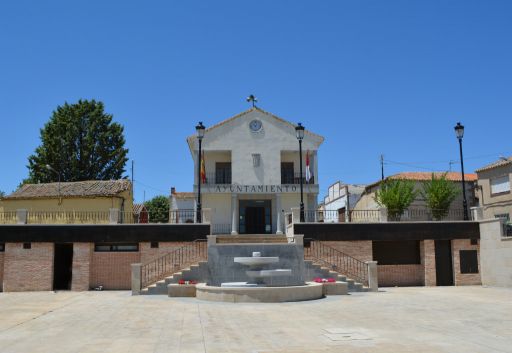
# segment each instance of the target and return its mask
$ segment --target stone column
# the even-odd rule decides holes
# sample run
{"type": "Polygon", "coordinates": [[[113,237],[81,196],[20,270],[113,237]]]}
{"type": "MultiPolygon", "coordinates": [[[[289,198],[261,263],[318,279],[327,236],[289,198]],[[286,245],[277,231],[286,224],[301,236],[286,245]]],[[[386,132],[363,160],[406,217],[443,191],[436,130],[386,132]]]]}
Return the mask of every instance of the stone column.
{"type": "Polygon", "coordinates": [[[380,208],[379,211],[379,221],[382,222],[387,222],[388,220],[388,212],[387,208],[380,208]]]}
{"type": "Polygon", "coordinates": [[[281,194],[277,193],[276,196],[276,207],[275,205],[277,215],[276,220],[276,234],[283,234],[282,228],[281,230],[282,225],[281,198],[281,194]]]}
{"type": "Polygon", "coordinates": [[[141,289],[141,272],[142,264],[140,263],[131,264],[132,273],[131,276],[131,283],[132,295],[140,295],[141,289]]]}
{"type": "Polygon", "coordinates": [[[378,274],[377,261],[367,261],[366,264],[367,264],[368,274],[368,286],[371,292],[377,292],[378,290],[378,274]]]}
{"type": "Polygon", "coordinates": [[[232,193],[231,198],[231,205],[232,217],[231,234],[234,235],[238,234],[237,229],[237,223],[238,225],[237,218],[237,214],[238,202],[237,195],[236,193],[232,193]]]}

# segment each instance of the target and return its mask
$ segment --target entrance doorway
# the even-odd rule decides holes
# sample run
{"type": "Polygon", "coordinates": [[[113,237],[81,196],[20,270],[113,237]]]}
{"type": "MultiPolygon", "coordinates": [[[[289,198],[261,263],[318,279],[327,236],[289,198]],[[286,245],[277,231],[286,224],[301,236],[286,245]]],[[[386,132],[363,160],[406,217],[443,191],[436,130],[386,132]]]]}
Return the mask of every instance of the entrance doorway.
{"type": "Polygon", "coordinates": [[[239,223],[239,234],[272,234],[271,204],[271,200],[240,200],[239,203],[240,216],[239,223]]]}
{"type": "Polygon", "coordinates": [[[72,271],[73,249],[73,244],[65,244],[55,244],[54,251],[54,265],[53,290],[71,290],[72,271]]]}
{"type": "Polygon", "coordinates": [[[246,232],[249,234],[265,234],[265,207],[246,207],[245,213],[246,219],[246,232]]]}
{"type": "Polygon", "coordinates": [[[451,241],[449,240],[435,240],[435,250],[436,272],[436,286],[451,286],[454,284],[453,279],[452,252],[451,241]]]}

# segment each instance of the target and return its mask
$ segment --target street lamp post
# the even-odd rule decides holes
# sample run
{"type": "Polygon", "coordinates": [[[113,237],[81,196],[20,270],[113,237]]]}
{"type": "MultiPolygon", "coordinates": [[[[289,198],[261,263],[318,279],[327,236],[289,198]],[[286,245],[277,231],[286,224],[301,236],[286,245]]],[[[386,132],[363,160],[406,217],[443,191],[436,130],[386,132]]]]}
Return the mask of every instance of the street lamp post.
{"type": "Polygon", "coordinates": [[[299,122],[295,129],[296,131],[296,136],[299,142],[299,147],[300,173],[299,177],[300,181],[300,223],[305,222],[304,210],[303,193],[303,181],[302,172],[303,174],[302,165],[302,141],[304,137],[304,130],[305,130],[304,126],[300,123],[299,122]]]}
{"type": "Polygon", "coordinates": [[[60,206],[61,202],[61,187],[60,189],[61,181],[61,177],[60,172],[59,172],[53,168],[53,167],[48,164],[45,165],[46,169],[55,173],[58,177],[58,187],[59,203],[60,206]]]}
{"type": "Polygon", "coordinates": [[[202,217],[201,194],[201,168],[202,158],[201,154],[202,140],[204,136],[205,128],[202,123],[203,122],[199,122],[199,123],[196,127],[198,143],[199,147],[197,172],[198,176],[198,184],[197,207],[197,212],[196,219],[197,223],[201,223],[202,221],[202,217]]]}
{"type": "Polygon", "coordinates": [[[462,181],[463,203],[464,220],[469,220],[468,214],[467,203],[465,185],[465,178],[464,171],[463,156],[462,141],[464,134],[464,126],[459,122],[458,122],[454,129],[455,129],[457,139],[459,140],[460,158],[461,165],[462,181]]]}

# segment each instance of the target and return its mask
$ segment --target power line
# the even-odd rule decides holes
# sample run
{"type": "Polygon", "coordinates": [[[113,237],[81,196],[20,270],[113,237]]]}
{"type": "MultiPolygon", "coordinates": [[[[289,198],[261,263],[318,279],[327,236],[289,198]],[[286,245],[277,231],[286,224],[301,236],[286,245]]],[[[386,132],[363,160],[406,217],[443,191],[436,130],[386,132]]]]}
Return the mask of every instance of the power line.
{"type": "Polygon", "coordinates": [[[151,189],[155,191],[157,191],[165,194],[166,193],[168,192],[166,191],[164,191],[160,189],[154,187],[144,183],[137,180],[135,180],[135,184],[136,183],[151,189]]]}

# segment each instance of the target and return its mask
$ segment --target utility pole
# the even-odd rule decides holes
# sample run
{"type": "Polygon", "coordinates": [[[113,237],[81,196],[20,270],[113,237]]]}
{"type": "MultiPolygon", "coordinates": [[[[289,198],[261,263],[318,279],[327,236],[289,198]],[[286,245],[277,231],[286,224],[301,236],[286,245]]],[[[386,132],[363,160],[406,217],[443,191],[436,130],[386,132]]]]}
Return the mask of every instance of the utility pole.
{"type": "Polygon", "coordinates": [[[384,157],[382,153],[380,156],[381,172],[381,180],[384,180],[384,157]]]}
{"type": "Polygon", "coordinates": [[[451,160],[449,162],[449,172],[453,171],[452,170],[452,165],[456,163],[455,161],[451,160]]]}
{"type": "Polygon", "coordinates": [[[131,163],[131,176],[132,192],[132,202],[134,202],[134,160],[132,160],[131,163]]]}

